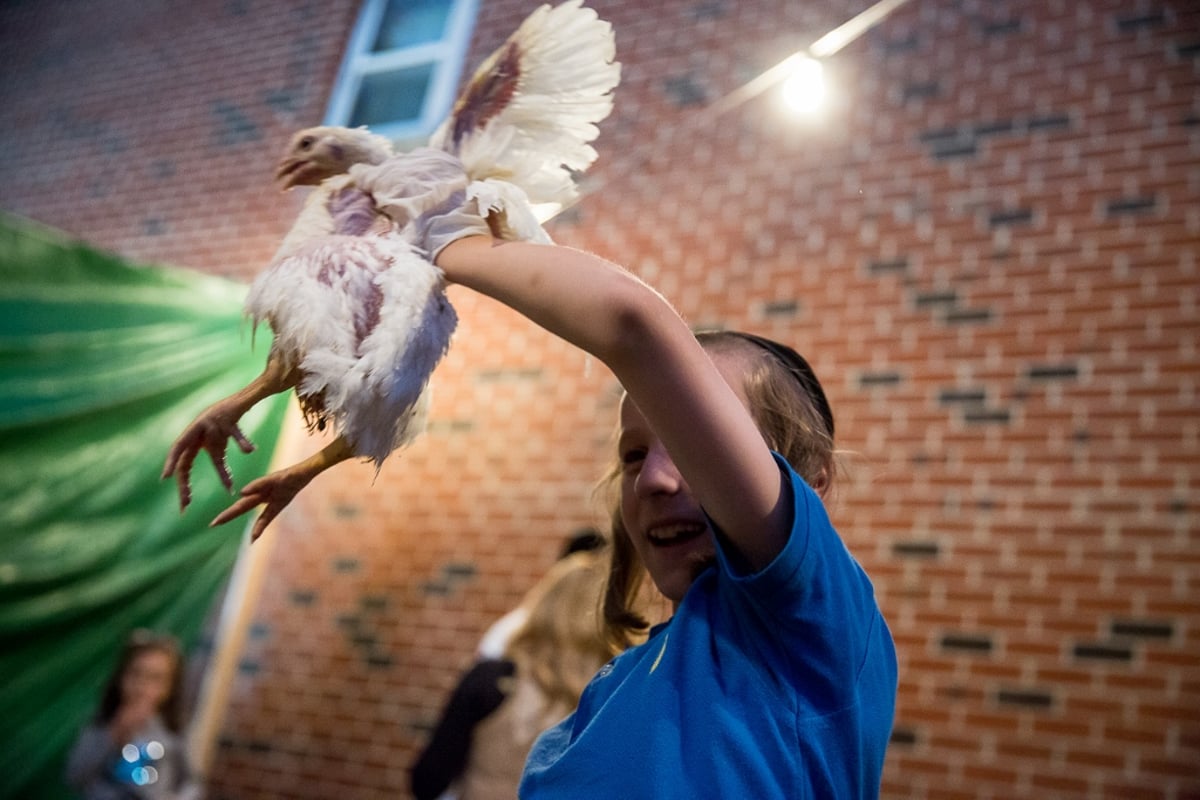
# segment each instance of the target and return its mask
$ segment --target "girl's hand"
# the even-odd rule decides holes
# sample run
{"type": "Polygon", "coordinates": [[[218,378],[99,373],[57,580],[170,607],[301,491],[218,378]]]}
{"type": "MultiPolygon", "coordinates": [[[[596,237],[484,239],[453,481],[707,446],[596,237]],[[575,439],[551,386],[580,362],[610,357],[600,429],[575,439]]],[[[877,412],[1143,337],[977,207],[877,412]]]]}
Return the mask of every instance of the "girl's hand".
{"type": "Polygon", "coordinates": [[[110,733],[115,743],[119,746],[131,741],[138,731],[147,724],[157,711],[155,707],[151,702],[132,700],[123,703],[117,710],[109,726],[110,733]]]}

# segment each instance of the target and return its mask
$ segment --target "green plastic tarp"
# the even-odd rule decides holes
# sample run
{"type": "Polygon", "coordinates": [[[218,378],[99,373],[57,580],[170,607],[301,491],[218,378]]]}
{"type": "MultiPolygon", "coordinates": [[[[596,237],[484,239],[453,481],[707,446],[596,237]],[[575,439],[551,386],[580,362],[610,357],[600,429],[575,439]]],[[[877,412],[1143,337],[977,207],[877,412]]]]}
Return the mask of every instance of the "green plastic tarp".
{"type": "MultiPolygon", "coordinates": [[[[171,633],[192,649],[239,553],[245,530],[244,520],[211,529],[206,524],[230,502],[202,452],[193,474],[193,505],[181,516],[174,483],[159,478],[169,444],[204,407],[246,385],[262,369],[270,340],[264,337],[252,348],[249,324],[241,317],[246,285],[186,270],[135,265],[25,221],[0,214],[0,715],[5,729],[0,750],[0,798],[70,798],[61,778],[65,756],[79,729],[95,711],[104,684],[130,631],[142,627],[171,633]]],[[[287,397],[280,395],[254,408],[241,423],[258,448],[251,456],[230,447],[238,486],[266,472],[282,423],[287,397]]]]}

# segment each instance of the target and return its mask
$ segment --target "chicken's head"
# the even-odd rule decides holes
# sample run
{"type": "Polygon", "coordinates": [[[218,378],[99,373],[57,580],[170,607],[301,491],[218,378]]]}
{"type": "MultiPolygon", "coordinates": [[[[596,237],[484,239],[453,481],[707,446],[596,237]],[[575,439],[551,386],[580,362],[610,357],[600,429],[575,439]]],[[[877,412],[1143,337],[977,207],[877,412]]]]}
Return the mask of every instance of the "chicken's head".
{"type": "Polygon", "coordinates": [[[356,163],[380,164],[393,154],[390,141],[384,137],[370,132],[364,128],[352,128],[322,126],[301,130],[292,137],[277,167],[276,176],[284,189],[304,185],[315,185],[332,176],[346,173],[356,163]]]}

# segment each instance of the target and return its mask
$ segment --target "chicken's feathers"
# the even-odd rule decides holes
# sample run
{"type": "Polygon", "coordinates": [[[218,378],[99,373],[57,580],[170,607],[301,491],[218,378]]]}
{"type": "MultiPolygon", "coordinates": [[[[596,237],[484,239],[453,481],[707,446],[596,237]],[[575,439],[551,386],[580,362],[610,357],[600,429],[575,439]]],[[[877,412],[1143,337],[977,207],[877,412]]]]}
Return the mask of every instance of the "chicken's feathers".
{"type": "Polygon", "coordinates": [[[501,179],[521,188],[532,204],[569,204],[577,195],[573,173],[587,169],[598,155],[589,143],[598,136],[597,124],[612,111],[612,92],[621,77],[611,26],[579,0],[569,0],[556,7],[542,6],[534,11],[508,40],[483,63],[461,94],[451,115],[432,136],[429,144],[458,156],[473,180],[501,179]]]}

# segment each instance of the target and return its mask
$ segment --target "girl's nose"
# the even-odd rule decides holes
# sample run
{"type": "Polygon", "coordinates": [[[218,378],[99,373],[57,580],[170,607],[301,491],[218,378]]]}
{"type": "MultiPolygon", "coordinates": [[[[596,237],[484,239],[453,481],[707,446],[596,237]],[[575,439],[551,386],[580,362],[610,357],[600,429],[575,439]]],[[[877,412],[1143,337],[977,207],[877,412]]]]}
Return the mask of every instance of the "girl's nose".
{"type": "Polygon", "coordinates": [[[655,443],[647,452],[637,478],[636,487],[639,493],[646,494],[663,493],[672,494],[687,488],[673,461],[661,443],[655,443]]]}

